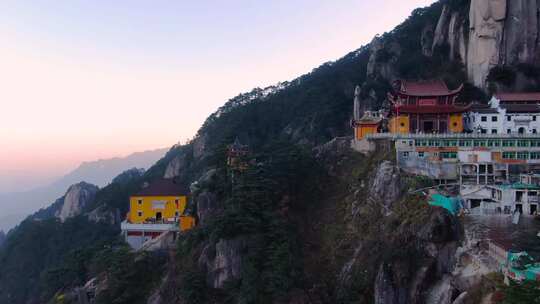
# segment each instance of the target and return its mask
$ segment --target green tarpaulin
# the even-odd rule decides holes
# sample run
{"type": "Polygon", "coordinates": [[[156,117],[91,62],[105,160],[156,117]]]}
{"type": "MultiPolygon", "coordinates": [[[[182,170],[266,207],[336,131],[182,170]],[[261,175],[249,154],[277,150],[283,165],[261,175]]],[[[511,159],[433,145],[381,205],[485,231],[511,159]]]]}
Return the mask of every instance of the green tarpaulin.
{"type": "Polygon", "coordinates": [[[452,215],[456,215],[460,210],[462,206],[461,204],[461,200],[459,198],[453,197],[447,197],[440,194],[433,194],[430,198],[429,204],[433,206],[438,206],[443,208],[449,211],[452,215]]]}

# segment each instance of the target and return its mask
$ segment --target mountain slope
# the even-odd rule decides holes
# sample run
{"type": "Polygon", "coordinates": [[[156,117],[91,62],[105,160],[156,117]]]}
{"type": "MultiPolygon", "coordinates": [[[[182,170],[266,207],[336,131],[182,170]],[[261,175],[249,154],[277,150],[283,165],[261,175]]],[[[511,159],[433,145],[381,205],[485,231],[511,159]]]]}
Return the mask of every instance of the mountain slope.
{"type": "MultiPolygon", "coordinates": [[[[26,221],[10,235],[0,253],[0,303],[68,302],[74,299],[74,288],[93,278],[98,285],[97,303],[152,303],[421,303],[432,297],[444,297],[450,304],[454,293],[462,292],[443,279],[452,269],[452,253],[457,247],[459,223],[442,209],[428,207],[419,197],[406,195],[408,188],[415,188],[429,181],[401,176],[392,165],[392,152],[383,150],[366,157],[348,150],[348,136],[354,88],[358,83],[362,89],[362,98],[374,108],[379,108],[393,80],[400,77],[417,79],[442,78],[452,86],[468,81],[463,99],[486,99],[485,91],[471,84],[464,55],[472,40],[466,34],[456,35],[456,28],[467,29],[471,1],[449,0],[438,2],[427,8],[415,10],[408,19],[392,31],[374,39],[372,43],[294,80],[269,89],[259,89],[233,98],[209,117],[190,144],[174,147],[142,176],[119,180],[101,189],[80,216],[61,224],[57,221],[26,221]],[[177,252],[165,259],[158,253],[131,253],[117,240],[118,226],[104,221],[96,225],[104,231],[102,238],[95,235],[96,224],[84,217],[95,210],[124,214],[128,207],[128,197],[146,182],[163,177],[166,172],[193,186],[193,195],[188,210],[199,218],[199,227],[179,237],[177,252]],[[226,147],[236,138],[249,145],[253,164],[245,174],[232,180],[226,166],[226,147]],[[37,237],[44,247],[37,250],[31,242],[37,237]],[[437,293],[439,283],[450,291],[443,295],[437,293]],[[54,243],[65,236],[76,238],[71,242],[54,243]],[[85,238],[86,232],[93,242],[81,242],[77,237],[85,238]]],[[[498,85],[502,78],[494,74],[492,82],[498,85]]],[[[518,65],[505,67],[518,70],[518,65]]]]}
{"type": "Polygon", "coordinates": [[[0,205],[3,209],[0,213],[0,230],[9,230],[27,216],[32,213],[48,205],[63,194],[69,186],[84,181],[102,187],[110,183],[113,178],[125,170],[132,168],[149,168],[166,153],[168,149],[158,149],[149,151],[133,153],[125,157],[119,157],[88,162],[84,162],[77,168],[51,184],[47,186],[28,191],[15,193],[0,193],[0,205]]]}

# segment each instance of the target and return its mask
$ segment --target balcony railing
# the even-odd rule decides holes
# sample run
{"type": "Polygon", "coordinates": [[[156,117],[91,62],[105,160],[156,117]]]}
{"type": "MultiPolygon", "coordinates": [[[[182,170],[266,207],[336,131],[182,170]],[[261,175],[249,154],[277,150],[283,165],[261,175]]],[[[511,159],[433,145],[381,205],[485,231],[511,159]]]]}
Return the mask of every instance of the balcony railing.
{"type": "Polygon", "coordinates": [[[405,134],[395,133],[375,133],[366,135],[366,139],[394,139],[392,140],[401,139],[540,139],[540,134],[493,134],[471,133],[409,133],[405,134]]]}
{"type": "Polygon", "coordinates": [[[124,220],[121,224],[121,230],[125,230],[148,231],[175,231],[179,230],[179,225],[177,222],[167,223],[130,223],[124,220]]]}

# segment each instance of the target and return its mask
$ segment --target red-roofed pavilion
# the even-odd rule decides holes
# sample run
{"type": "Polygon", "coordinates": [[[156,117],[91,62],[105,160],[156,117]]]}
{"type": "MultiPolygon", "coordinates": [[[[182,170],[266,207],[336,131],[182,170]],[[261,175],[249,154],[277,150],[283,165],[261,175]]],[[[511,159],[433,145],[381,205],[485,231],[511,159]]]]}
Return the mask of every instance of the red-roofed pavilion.
{"type": "Polygon", "coordinates": [[[391,118],[389,123],[390,131],[394,133],[459,133],[463,132],[463,119],[462,114],[469,110],[469,105],[460,105],[456,104],[456,100],[463,87],[462,85],[454,90],[450,90],[443,81],[424,81],[420,82],[402,81],[397,81],[395,91],[388,94],[388,98],[392,106],[391,118]]]}

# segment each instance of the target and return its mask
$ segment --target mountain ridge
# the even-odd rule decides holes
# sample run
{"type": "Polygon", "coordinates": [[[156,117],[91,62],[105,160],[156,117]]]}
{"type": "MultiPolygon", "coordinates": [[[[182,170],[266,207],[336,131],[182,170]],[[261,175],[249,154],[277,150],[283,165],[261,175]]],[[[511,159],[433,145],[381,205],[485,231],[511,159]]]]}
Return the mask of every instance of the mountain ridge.
{"type": "Polygon", "coordinates": [[[68,187],[83,181],[102,187],[110,183],[112,179],[124,171],[134,167],[141,168],[149,168],[169,150],[168,148],[164,148],[132,153],[124,157],[117,157],[106,159],[101,159],[94,161],[86,161],[82,163],[76,168],[60,178],[46,186],[41,187],[27,191],[8,193],[0,193],[0,204],[3,208],[5,215],[0,215],[0,228],[7,231],[27,216],[36,211],[47,206],[63,195],[68,187]]]}
{"type": "MultiPolygon", "coordinates": [[[[433,295],[451,303],[454,293],[462,292],[445,279],[453,265],[452,257],[460,241],[459,222],[443,209],[430,207],[418,197],[406,194],[409,187],[417,188],[430,186],[429,181],[402,176],[392,162],[393,152],[384,149],[366,157],[351,151],[349,145],[353,95],[356,84],[361,86],[361,96],[374,108],[379,108],[395,78],[426,79],[441,78],[453,86],[465,83],[464,98],[484,101],[490,89],[504,88],[519,89],[515,83],[508,86],[500,71],[488,73],[487,79],[493,86],[479,88],[469,76],[462,57],[449,53],[449,33],[455,33],[455,25],[470,12],[471,1],[445,0],[416,10],[400,26],[334,62],[324,64],[270,94],[246,93],[230,100],[208,118],[190,143],[176,146],[142,175],[103,187],[81,215],[61,223],[57,220],[25,221],[8,238],[4,250],[0,250],[0,304],[14,300],[26,303],[77,301],[76,290],[90,282],[95,283],[96,303],[261,303],[422,303],[433,295]],[[164,177],[166,173],[194,187],[188,211],[202,220],[194,230],[180,235],[173,255],[132,251],[119,238],[118,225],[88,221],[86,215],[95,210],[124,214],[128,211],[128,196],[141,188],[144,183],[164,177]],[[253,165],[233,182],[226,164],[226,150],[236,137],[249,147],[253,165]],[[438,293],[440,285],[447,288],[445,294],[438,293]]],[[[468,286],[474,296],[482,297],[488,286],[468,286]]],[[[518,65],[503,67],[519,74],[518,65]]]]}

